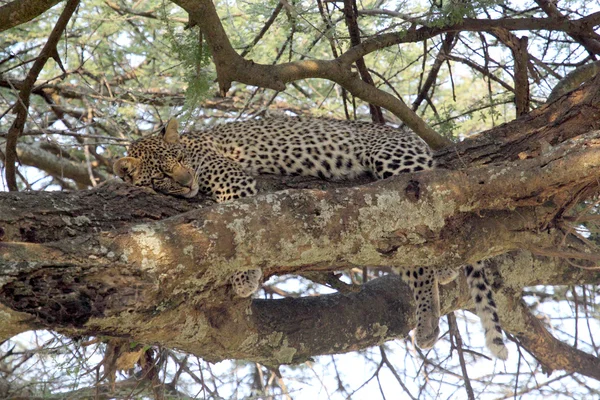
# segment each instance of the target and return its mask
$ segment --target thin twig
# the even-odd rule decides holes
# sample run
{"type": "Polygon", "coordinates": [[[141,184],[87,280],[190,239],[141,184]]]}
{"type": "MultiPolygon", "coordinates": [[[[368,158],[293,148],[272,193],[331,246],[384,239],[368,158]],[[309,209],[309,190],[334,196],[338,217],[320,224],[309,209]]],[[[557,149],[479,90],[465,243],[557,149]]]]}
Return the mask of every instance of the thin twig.
{"type": "Polygon", "coordinates": [[[464,380],[464,386],[469,400],[474,400],[475,398],[473,390],[468,374],[464,357],[463,350],[463,345],[462,340],[457,324],[455,315],[452,312],[447,315],[447,318],[450,330],[450,338],[455,341],[455,346],[459,359],[461,369],[464,380]]]}
{"type": "Polygon", "coordinates": [[[418,400],[416,399],[405,385],[398,374],[394,367],[389,360],[386,354],[385,350],[383,346],[379,346],[380,351],[382,359],[382,362],[388,367],[390,371],[403,389],[406,394],[413,400],[418,400]]]}

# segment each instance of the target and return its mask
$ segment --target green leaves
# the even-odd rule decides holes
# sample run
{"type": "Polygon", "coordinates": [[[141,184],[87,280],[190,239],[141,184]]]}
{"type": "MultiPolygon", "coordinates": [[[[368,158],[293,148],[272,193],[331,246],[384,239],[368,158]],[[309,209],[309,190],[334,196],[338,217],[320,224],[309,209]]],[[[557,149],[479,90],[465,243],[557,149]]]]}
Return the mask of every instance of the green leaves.
{"type": "Polygon", "coordinates": [[[171,50],[170,54],[180,62],[178,68],[183,71],[183,76],[187,86],[185,97],[184,112],[193,112],[195,108],[199,106],[200,102],[207,97],[211,84],[215,77],[210,71],[211,60],[209,51],[207,46],[203,45],[203,38],[198,26],[185,29],[176,29],[167,17],[168,14],[163,2],[162,15],[162,19],[165,25],[166,31],[166,38],[171,50]]]}

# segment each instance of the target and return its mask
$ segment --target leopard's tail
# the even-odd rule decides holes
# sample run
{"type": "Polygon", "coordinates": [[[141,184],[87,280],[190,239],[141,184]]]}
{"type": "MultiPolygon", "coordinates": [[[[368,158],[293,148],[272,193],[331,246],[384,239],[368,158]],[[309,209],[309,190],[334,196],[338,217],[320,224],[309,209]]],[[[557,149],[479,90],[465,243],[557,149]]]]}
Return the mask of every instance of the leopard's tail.
{"type": "Polygon", "coordinates": [[[465,272],[473,301],[476,307],[476,312],[480,319],[485,332],[486,345],[495,357],[504,360],[508,359],[508,351],[505,345],[497,312],[497,308],[493,298],[493,293],[489,283],[485,275],[484,267],[485,267],[484,261],[479,261],[473,264],[465,266],[465,272]]]}

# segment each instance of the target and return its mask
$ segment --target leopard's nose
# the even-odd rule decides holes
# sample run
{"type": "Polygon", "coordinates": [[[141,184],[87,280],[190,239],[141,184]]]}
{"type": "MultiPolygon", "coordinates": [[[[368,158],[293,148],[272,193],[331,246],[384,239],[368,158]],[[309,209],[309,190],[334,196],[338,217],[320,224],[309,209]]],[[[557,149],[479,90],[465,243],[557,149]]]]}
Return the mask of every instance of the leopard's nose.
{"type": "Polygon", "coordinates": [[[174,169],[173,176],[174,180],[179,184],[186,187],[191,187],[193,183],[194,179],[193,180],[193,175],[190,171],[190,170],[181,166],[176,166],[174,169]]]}

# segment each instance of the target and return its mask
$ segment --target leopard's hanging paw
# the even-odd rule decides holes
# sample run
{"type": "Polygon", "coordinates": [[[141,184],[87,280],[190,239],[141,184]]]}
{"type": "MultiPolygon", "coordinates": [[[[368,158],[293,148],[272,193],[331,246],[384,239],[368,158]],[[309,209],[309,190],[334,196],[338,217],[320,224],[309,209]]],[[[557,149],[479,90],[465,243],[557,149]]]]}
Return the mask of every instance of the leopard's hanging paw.
{"type": "Polygon", "coordinates": [[[250,296],[257,291],[260,286],[260,282],[262,277],[262,271],[259,269],[252,269],[246,271],[240,272],[236,272],[231,278],[231,282],[234,290],[237,296],[245,298],[250,296]]]}

